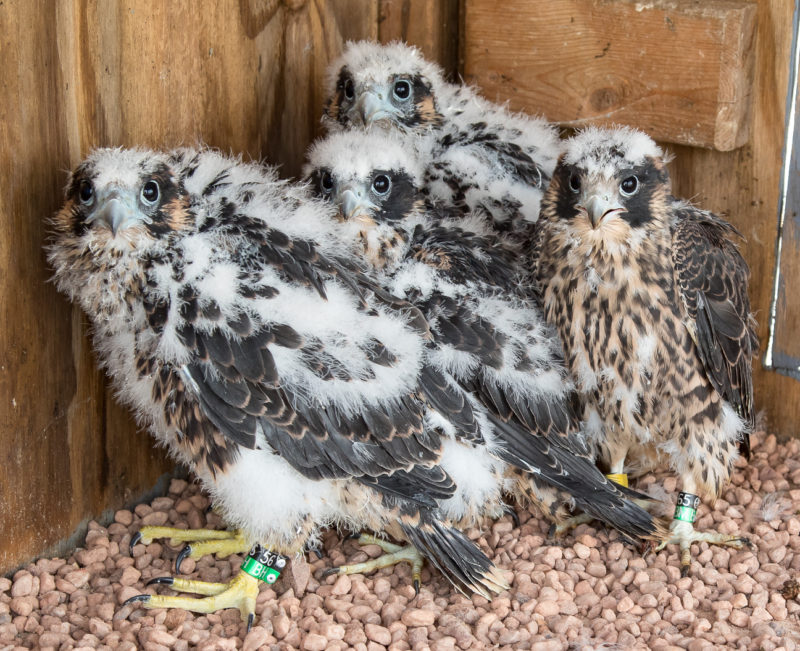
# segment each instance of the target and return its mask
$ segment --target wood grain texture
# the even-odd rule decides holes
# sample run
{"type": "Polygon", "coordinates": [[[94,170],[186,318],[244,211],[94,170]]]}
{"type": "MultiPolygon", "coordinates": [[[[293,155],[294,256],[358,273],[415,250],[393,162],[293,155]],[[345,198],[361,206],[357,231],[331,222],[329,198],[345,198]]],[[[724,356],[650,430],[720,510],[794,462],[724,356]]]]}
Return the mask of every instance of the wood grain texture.
{"type": "Polygon", "coordinates": [[[284,176],[298,173],[306,146],[318,132],[323,99],[321,79],[328,62],[339,54],[345,39],[378,37],[378,0],[228,0],[221,2],[138,0],[6,0],[0,4],[0,179],[0,230],[11,235],[0,238],[0,444],[4,472],[0,472],[0,573],[6,572],[70,535],[80,521],[138,497],[173,466],[108,393],[106,378],[97,369],[87,336],[87,318],[46,283],[49,275],[42,249],[45,233],[43,221],[60,206],[66,174],[93,146],[142,145],[162,148],[199,142],[281,164],[284,176]]]}
{"type": "Polygon", "coordinates": [[[622,123],[642,128],[659,140],[729,151],[747,142],[755,50],[753,44],[756,8],[754,3],[729,0],[654,0],[646,3],[635,0],[552,0],[545,5],[519,0],[464,0],[463,64],[465,80],[480,87],[491,100],[509,101],[512,108],[542,115],[564,126],[622,123]]]}
{"type": "MultiPolygon", "coordinates": [[[[82,317],[61,299],[47,280],[49,275],[43,257],[44,217],[53,213],[60,203],[69,157],[65,114],[56,111],[63,83],[58,64],[56,13],[54,5],[23,3],[0,6],[0,32],[3,52],[2,93],[0,97],[0,176],[5,190],[0,194],[0,218],[3,232],[14,236],[0,238],[0,394],[0,446],[4,470],[0,475],[0,524],[5,542],[0,547],[0,569],[7,570],[63,536],[104,499],[104,405],[102,380],[91,359],[80,324],[82,317]]],[[[156,467],[143,477],[130,473],[133,491],[152,484],[161,469],[156,467]]],[[[149,455],[150,443],[139,436],[138,456],[149,455]]],[[[137,433],[129,426],[117,434],[121,440],[137,433]]]]}
{"type": "MultiPolygon", "coordinates": [[[[730,152],[719,152],[687,147],[670,147],[676,157],[671,166],[674,190],[678,196],[690,198],[703,207],[725,216],[743,233],[742,251],[751,269],[751,301],[759,325],[758,330],[762,345],[759,355],[763,355],[768,335],[768,322],[773,286],[780,186],[781,156],[784,139],[785,115],[793,21],[793,4],[779,0],[759,0],[756,45],[756,67],[750,141],[740,149],[730,152]]],[[[762,367],[759,359],[754,374],[756,409],[765,411],[767,428],[784,436],[800,436],[800,382],[762,367]]],[[[794,256],[794,278],[800,275],[800,265],[794,256]]],[[[798,330],[796,322],[786,324],[795,334],[798,330]]],[[[798,297],[795,293],[790,300],[797,304],[798,297]]]]}
{"type": "Polygon", "coordinates": [[[458,0],[380,0],[379,31],[379,40],[384,43],[399,40],[418,46],[425,57],[440,64],[451,79],[455,78],[458,62],[459,4],[458,0]]]}

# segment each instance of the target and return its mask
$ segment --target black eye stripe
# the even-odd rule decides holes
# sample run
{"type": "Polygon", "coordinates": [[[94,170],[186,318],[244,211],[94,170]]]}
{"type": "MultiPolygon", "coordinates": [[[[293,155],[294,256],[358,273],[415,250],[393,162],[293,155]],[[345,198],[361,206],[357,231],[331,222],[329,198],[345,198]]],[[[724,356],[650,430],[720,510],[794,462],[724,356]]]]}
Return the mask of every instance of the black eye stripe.
{"type": "Polygon", "coordinates": [[[344,100],[351,101],[354,99],[354,84],[352,76],[348,68],[345,66],[340,69],[336,84],[336,88],[339,95],[339,100],[340,102],[344,100]]]}
{"type": "Polygon", "coordinates": [[[419,198],[419,192],[412,180],[403,170],[375,170],[373,177],[373,183],[378,176],[385,175],[391,184],[388,192],[380,197],[377,215],[380,221],[390,222],[402,219],[413,211],[415,201],[419,198]]]}

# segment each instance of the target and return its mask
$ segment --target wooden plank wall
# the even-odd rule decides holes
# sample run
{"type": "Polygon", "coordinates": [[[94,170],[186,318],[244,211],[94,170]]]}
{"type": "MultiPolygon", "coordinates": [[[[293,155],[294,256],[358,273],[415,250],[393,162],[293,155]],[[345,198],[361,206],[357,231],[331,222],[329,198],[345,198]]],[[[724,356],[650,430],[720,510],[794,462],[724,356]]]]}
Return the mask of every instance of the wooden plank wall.
{"type": "Polygon", "coordinates": [[[49,274],[42,250],[45,219],[60,206],[66,174],[93,146],[138,145],[164,147],[200,142],[282,164],[287,176],[299,171],[304,150],[318,130],[322,104],[321,81],[327,63],[340,52],[344,40],[378,37],[378,0],[231,0],[199,3],[192,0],[6,0],[0,4],[0,142],[0,312],[0,476],[0,573],[8,571],[69,536],[81,521],[142,496],[172,465],[107,392],[105,378],[97,370],[87,337],[86,319],[47,283],[49,274]]]}
{"type": "Polygon", "coordinates": [[[449,76],[454,80],[458,72],[459,20],[459,0],[383,0],[380,5],[379,41],[384,42],[400,40],[417,45],[424,55],[431,60],[438,62],[449,76]]]}
{"type": "MultiPolygon", "coordinates": [[[[669,146],[676,157],[671,167],[676,195],[692,199],[704,207],[724,215],[739,228],[746,238],[742,251],[751,268],[751,298],[758,323],[763,355],[768,336],[768,321],[773,288],[782,152],[784,141],[786,103],[792,35],[794,3],[783,0],[757,0],[756,65],[749,143],[734,151],[724,152],[681,146],[669,146]]],[[[754,377],[756,408],[765,412],[767,429],[783,436],[800,436],[800,381],[762,368],[759,360],[754,377]]],[[[791,300],[798,301],[800,297],[794,296],[791,300]]]]}
{"type": "Polygon", "coordinates": [[[643,3],[636,0],[549,0],[545,11],[525,0],[467,0],[463,6],[464,79],[481,87],[487,97],[507,99],[513,110],[535,111],[564,126],[623,123],[645,129],[655,139],[728,151],[747,142],[754,57],[753,42],[756,6],[748,0],[706,0],[702,2],[659,0],[643,3]]]}

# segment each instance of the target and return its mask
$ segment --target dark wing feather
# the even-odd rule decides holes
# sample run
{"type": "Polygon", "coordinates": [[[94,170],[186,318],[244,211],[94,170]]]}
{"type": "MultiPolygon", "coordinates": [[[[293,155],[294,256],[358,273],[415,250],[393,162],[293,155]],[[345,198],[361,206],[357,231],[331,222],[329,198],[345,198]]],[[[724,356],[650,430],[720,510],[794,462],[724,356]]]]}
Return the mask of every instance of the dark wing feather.
{"type": "Polygon", "coordinates": [[[466,299],[458,300],[438,292],[433,292],[420,306],[430,325],[436,345],[449,345],[457,350],[475,355],[480,359],[481,363],[497,369],[502,363],[502,348],[506,340],[502,333],[496,330],[493,325],[475,313],[466,299]]]}
{"type": "Polygon", "coordinates": [[[456,428],[457,436],[463,440],[476,443],[483,442],[480,426],[465,391],[461,388],[450,383],[441,372],[430,366],[426,366],[421,370],[419,387],[422,395],[430,407],[442,415],[456,428]]]}
{"type": "MultiPolygon", "coordinates": [[[[572,403],[567,400],[557,400],[545,395],[527,395],[506,390],[491,374],[480,370],[487,368],[500,369],[504,362],[502,349],[506,342],[505,336],[484,319],[471,310],[469,301],[458,301],[434,292],[421,306],[430,324],[434,343],[438,346],[448,346],[477,356],[481,363],[471,377],[457,378],[462,390],[473,393],[490,412],[506,422],[513,418],[531,431],[531,436],[557,437],[559,445],[573,453],[588,456],[588,452],[577,435],[577,418],[572,403]]],[[[464,432],[474,419],[470,411],[466,413],[466,398],[458,395],[458,387],[451,386],[441,373],[431,369],[423,372],[422,388],[431,405],[450,419],[464,432]]],[[[525,364],[527,358],[522,354],[519,364],[525,364]]]]}
{"type": "Polygon", "coordinates": [[[458,590],[465,594],[476,592],[488,598],[491,592],[499,592],[507,587],[503,579],[496,570],[491,560],[461,531],[430,518],[414,526],[405,523],[401,517],[401,527],[411,543],[418,550],[441,572],[445,575],[458,590]]]}
{"type": "MultiPolygon", "coordinates": [[[[352,382],[348,369],[317,340],[306,340],[286,324],[258,324],[254,313],[242,311],[227,320],[227,327],[209,327],[208,319],[221,320],[219,309],[209,312],[191,285],[180,290],[178,312],[183,320],[177,330],[183,344],[193,353],[193,361],[181,370],[199,404],[198,417],[209,421],[208,431],[217,431],[221,441],[249,448],[256,447],[259,428],[263,431],[270,446],[298,471],[311,479],[352,477],[379,490],[429,507],[435,500],[451,495],[455,487],[447,474],[431,468],[440,455],[440,438],[423,424],[423,403],[413,395],[399,395],[381,408],[365,406],[356,413],[347,412],[336,405],[301,396],[282,384],[271,350],[277,347],[294,348],[309,372],[326,381],[352,382]]],[[[233,237],[247,240],[243,246],[232,249],[231,258],[255,287],[263,267],[272,267],[289,282],[312,288],[325,300],[327,283],[336,281],[350,289],[368,315],[377,305],[394,312],[425,335],[428,326],[419,310],[381,289],[361,272],[355,261],[326,258],[309,241],[295,240],[253,218],[237,214],[232,204],[225,204],[230,208],[214,227],[233,237]]],[[[371,340],[361,350],[368,365],[391,366],[396,361],[388,343],[371,340]]],[[[242,299],[270,299],[276,292],[241,292],[242,299]]],[[[184,402],[186,409],[195,409],[190,402],[184,402]]]]}
{"type": "MultiPolygon", "coordinates": [[[[509,140],[509,133],[497,130],[494,126],[482,121],[470,123],[463,128],[453,128],[445,131],[438,141],[438,148],[441,153],[460,149],[478,151],[473,154],[514,182],[543,189],[550,179],[544,171],[523,148],[509,140]]],[[[448,159],[437,158],[426,169],[425,185],[430,185],[437,182],[445,183],[449,187],[454,208],[464,213],[471,211],[466,198],[468,192],[479,187],[474,180],[466,180],[453,156],[448,159]]],[[[501,196],[484,190],[482,200],[472,208],[490,215],[499,210],[503,215],[516,219],[523,204],[512,195],[501,196]]],[[[516,227],[512,219],[505,219],[495,223],[495,228],[508,231],[516,227]]]]}
{"type": "Polygon", "coordinates": [[[447,279],[458,284],[469,282],[485,283],[508,292],[520,291],[518,276],[518,267],[516,258],[496,237],[488,234],[479,234],[451,225],[443,225],[438,221],[450,217],[454,217],[452,209],[439,203],[429,202],[427,206],[429,212],[437,222],[424,228],[419,224],[412,234],[408,256],[435,268],[447,279]]]}
{"type": "MultiPolygon", "coordinates": [[[[183,341],[206,342],[208,361],[187,365],[186,371],[205,415],[226,438],[244,447],[254,448],[260,424],[271,447],[301,473],[312,479],[353,477],[377,488],[427,505],[430,500],[453,493],[452,482],[446,474],[436,475],[430,468],[440,455],[440,441],[437,435],[423,426],[422,404],[410,396],[403,396],[379,409],[364,406],[358,413],[348,413],[332,404],[324,404],[293,394],[286,386],[280,386],[269,346],[278,344],[276,338],[261,331],[246,339],[228,339],[217,330],[209,335],[195,333],[183,341]]],[[[307,367],[323,378],[332,379],[342,372],[331,372],[332,361],[319,361],[326,352],[312,341],[305,349],[301,344],[299,352],[308,354],[307,367]]],[[[281,327],[282,341],[287,338],[286,327],[281,327]]]]}
{"type": "MultiPolygon", "coordinates": [[[[758,342],[748,296],[749,268],[732,239],[740,234],[732,225],[710,213],[682,204],[677,204],[677,214],[672,226],[673,256],[676,278],[684,308],[694,328],[693,337],[707,376],[712,385],[750,426],[754,425],[752,370],[752,360],[757,350],[758,342]]],[[[740,442],[740,450],[749,456],[749,435],[740,442]]]]}
{"type": "Polygon", "coordinates": [[[561,445],[563,438],[538,435],[521,426],[514,419],[508,422],[492,417],[498,436],[505,443],[499,451],[500,456],[509,463],[529,470],[547,483],[564,491],[570,495],[581,510],[634,538],[644,538],[657,537],[658,525],[648,513],[627,498],[631,497],[648,498],[644,495],[622,488],[609,480],[600,472],[588,456],[575,454],[561,445]]]}

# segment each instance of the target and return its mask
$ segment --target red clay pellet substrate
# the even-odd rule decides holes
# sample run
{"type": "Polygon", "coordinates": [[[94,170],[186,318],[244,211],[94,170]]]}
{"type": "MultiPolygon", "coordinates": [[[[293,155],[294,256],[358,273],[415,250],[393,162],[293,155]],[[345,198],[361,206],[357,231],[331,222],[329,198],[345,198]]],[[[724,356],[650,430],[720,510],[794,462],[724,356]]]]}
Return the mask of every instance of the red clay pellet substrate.
{"type": "MultiPolygon", "coordinates": [[[[752,462],[742,463],[713,511],[702,504],[696,527],[749,534],[756,548],[740,551],[703,545],[693,547],[692,575],[680,579],[676,545],[643,558],[637,549],[622,543],[615,531],[583,525],[557,543],[547,540],[548,524],[534,514],[518,508],[521,525],[516,529],[508,516],[470,534],[506,573],[512,589],[490,600],[459,595],[437,572],[424,569],[421,593],[415,597],[406,563],[365,576],[318,578],[322,570],[335,564],[360,561],[379,553],[377,547],[361,547],[333,531],[324,536],[323,559],[296,560],[272,588],[262,584],[254,628],[248,634],[236,609],[203,616],[179,610],[149,610],[121,604],[132,595],[156,590],[143,587],[150,578],[172,574],[178,550],[160,542],[136,546],[132,558],[127,551],[131,536],[144,524],[173,524],[180,527],[223,526],[215,513],[206,513],[208,501],[195,484],[173,479],[168,495],[119,513],[107,528],[92,522],[83,547],[67,558],[41,559],[0,581],[0,648],[160,650],[172,649],[389,650],[522,649],[549,650],[582,649],[796,649],[800,641],[799,607],[791,583],[800,573],[800,440],[778,444],[774,436],[754,435],[752,462]]],[[[241,558],[185,560],[182,576],[223,582],[239,569],[241,558]]],[[[639,480],[637,488],[668,501],[663,510],[670,513],[677,492],[675,478],[667,472],[639,480]]]]}

